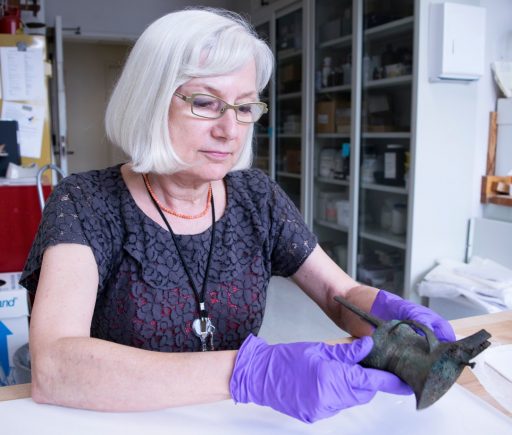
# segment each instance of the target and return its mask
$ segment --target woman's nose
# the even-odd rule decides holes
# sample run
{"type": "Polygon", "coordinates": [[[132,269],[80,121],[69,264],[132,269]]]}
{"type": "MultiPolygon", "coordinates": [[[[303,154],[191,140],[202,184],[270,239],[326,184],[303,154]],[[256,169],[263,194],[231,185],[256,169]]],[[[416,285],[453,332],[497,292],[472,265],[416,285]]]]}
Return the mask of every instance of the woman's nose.
{"type": "Polygon", "coordinates": [[[231,140],[237,137],[238,131],[241,125],[236,118],[236,114],[234,109],[228,108],[221,117],[215,120],[215,124],[212,131],[215,137],[222,138],[226,140],[231,140]]]}

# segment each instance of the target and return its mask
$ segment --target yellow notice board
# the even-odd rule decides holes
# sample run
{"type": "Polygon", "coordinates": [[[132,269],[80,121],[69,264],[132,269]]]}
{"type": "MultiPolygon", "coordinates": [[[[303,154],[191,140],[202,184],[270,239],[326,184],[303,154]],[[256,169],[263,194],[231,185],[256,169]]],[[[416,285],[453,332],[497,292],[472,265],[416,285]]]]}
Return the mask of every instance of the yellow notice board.
{"type": "MultiPolygon", "coordinates": [[[[18,34],[13,35],[5,34],[0,34],[0,47],[17,47],[20,43],[25,45],[26,47],[41,48],[43,52],[43,71],[45,71],[44,82],[44,95],[41,101],[36,102],[39,105],[43,104],[44,110],[44,118],[42,138],[42,146],[39,158],[21,157],[22,165],[27,165],[34,163],[41,167],[51,162],[51,137],[48,83],[48,79],[50,75],[50,68],[47,68],[46,56],[47,57],[46,41],[44,36],[37,36],[18,34]]],[[[0,103],[0,113],[3,108],[5,93],[2,92],[0,103]]],[[[17,103],[36,104],[30,100],[18,100],[17,103]]]]}

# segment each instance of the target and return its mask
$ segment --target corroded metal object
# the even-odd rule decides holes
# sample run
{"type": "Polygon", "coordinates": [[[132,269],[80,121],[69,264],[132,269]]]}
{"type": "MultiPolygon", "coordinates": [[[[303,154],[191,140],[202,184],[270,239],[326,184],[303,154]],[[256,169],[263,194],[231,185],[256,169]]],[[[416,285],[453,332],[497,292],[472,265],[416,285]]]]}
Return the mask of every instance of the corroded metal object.
{"type": "Polygon", "coordinates": [[[488,339],[492,336],[483,329],[476,333],[461,340],[453,342],[442,342],[438,341],[432,330],[425,325],[412,321],[405,321],[397,320],[385,321],[365,312],[340,296],[335,296],[334,299],[369,323],[376,327],[372,337],[374,341],[374,347],[368,356],[360,362],[361,366],[384,370],[394,373],[409,385],[413,390],[416,397],[416,409],[424,409],[431,405],[444,395],[457,380],[465,366],[475,367],[470,361],[490,345],[488,339]]]}

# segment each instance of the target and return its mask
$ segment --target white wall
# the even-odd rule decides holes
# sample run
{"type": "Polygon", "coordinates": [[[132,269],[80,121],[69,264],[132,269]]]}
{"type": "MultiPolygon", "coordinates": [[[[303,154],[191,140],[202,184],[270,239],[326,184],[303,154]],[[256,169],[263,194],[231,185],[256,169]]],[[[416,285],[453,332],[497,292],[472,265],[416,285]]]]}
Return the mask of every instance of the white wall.
{"type": "Polygon", "coordinates": [[[69,173],[79,172],[91,169],[99,169],[123,161],[121,151],[114,148],[105,137],[104,116],[107,100],[109,96],[114,82],[126,57],[129,47],[121,44],[102,44],[66,41],[64,45],[64,76],[66,88],[66,97],[69,150],[74,152],[68,156],[69,173]]]}
{"type": "MultiPolygon", "coordinates": [[[[45,0],[45,11],[47,24],[52,26],[56,15],[62,16],[64,28],[80,27],[82,34],[81,39],[106,40],[135,40],[151,22],[163,15],[172,11],[188,6],[204,6],[219,7],[229,9],[240,9],[241,2],[234,0],[200,0],[196,2],[188,0],[83,0],[45,0]]],[[[71,38],[75,37],[72,32],[66,32],[64,37],[71,38]]]]}

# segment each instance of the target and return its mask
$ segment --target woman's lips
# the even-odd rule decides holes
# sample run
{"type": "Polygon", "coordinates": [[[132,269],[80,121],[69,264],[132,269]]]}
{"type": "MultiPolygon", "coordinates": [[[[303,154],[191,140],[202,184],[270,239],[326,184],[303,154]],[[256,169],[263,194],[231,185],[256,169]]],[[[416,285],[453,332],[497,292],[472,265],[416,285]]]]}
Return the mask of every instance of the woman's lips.
{"type": "Polygon", "coordinates": [[[216,151],[203,151],[204,154],[209,158],[215,160],[224,160],[228,158],[231,154],[230,152],[216,151]]]}

